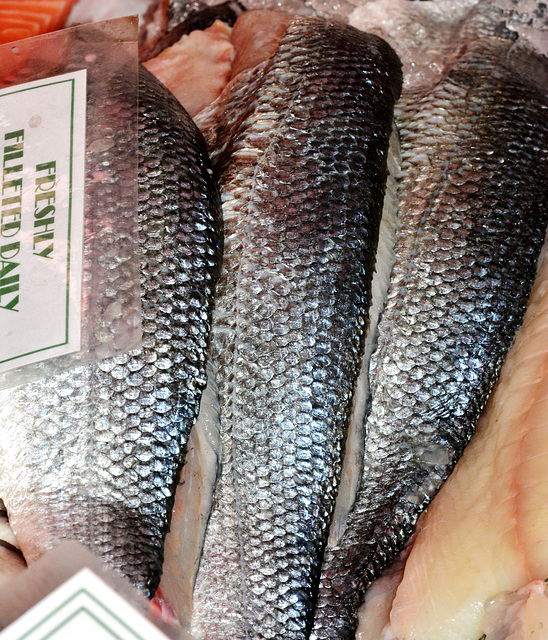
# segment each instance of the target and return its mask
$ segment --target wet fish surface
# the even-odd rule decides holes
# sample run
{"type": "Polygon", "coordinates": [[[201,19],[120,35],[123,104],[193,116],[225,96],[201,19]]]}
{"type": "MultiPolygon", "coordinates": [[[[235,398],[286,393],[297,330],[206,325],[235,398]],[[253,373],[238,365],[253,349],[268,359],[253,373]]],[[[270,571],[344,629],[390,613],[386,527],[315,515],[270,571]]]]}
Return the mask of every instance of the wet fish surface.
{"type": "Polygon", "coordinates": [[[232,26],[245,8],[240,2],[230,0],[210,6],[199,1],[177,0],[152,2],[144,16],[139,37],[139,59],[143,62],[154,58],[164,50],[177,42],[183,35],[187,35],[194,31],[207,29],[218,19],[227,25],[232,26]]]}
{"type": "Polygon", "coordinates": [[[488,638],[542,638],[545,634],[542,625],[548,609],[545,580],[548,573],[548,537],[546,499],[548,483],[548,420],[545,410],[548,394],[548,261],[545,245],[539,270],[524,320],[502,368],[499,379],[480,418],[474,435],[455,469],[419,521],[415,539],[392,597],[389,624],[384,632],[387,640],[418,638],[425,640],[437,640],[440,636],[453,640],[479,640],[485,633],[488,638]]]}
{"type": "Polygon", "coordinates": [[[214,167],[219,176],[223,201],[224,255],[213,322],[212,355],[219,390],[221,451],[220,470],[194,594],[193,633],[202,638],[307,638],[321,561],[333,509],[344,441],[365,333],[386,175],[386,159],[395,102],[401,87],[401,64],[385,41],[331,21],[286,15],[287,27],[272,57],[239,73],[220,97],[220,113],[207,133],[214,167]]]}
{"type": "Polygon", "coordinates": [[[109,165],[100,152],[87,151],[87,233],[100,233],[106,240],[102,275],[122,292],[123,263],[127,258],[122,242],[114,253],[108,248],[109,226],[121,219],[123,225],[138,215],[143,333],[141,346],[127,353],[0,392],[0,491],[17,544],[29,563],[66,538],[79,541],[127,577],[148,596],[153,594],[159,581],[163,556],[163,543],[168,527],[175,486],[183,460],[188,433],[196,418],[206,379],[205,369],[214,287],[220,264],[220,202],[217,184],[213,179],[203,137],[172,95],[147,71],[141,68],[139,79],[139,212],[117,196],[116,168],[138,160],[128,155],[126,125],[136,108],[127,99],[127,78],[122,74],[110,81],[104,102],[88,107],[88,130],[91,141],[95,135],[108,138],[116,151],[109,165]]]}
{"type": "Polygon", "coordinates": [[[370,364],[371,404],[365,427],[366,437],[362,477],[356,501],[349,515],[343,536],[326,552],[312,638],[354,638],[358,607],[368,584],[390,563],[410,535],[417,518],[452,469],[468,441],[525,312],[547,224],[548,103],[538,60],[515,42],[516,38],[495,21],[496,36],[482,12],[475,14],[480,24],[474,37],[475,23],[464,24],[462,33],[466,38],[442,79],[432,87],[404,93],[396,113],[401,135],[402,167],[399,228],[396,243],[396,260],[387,302],[379,325],[378,342],[370,364]]]}

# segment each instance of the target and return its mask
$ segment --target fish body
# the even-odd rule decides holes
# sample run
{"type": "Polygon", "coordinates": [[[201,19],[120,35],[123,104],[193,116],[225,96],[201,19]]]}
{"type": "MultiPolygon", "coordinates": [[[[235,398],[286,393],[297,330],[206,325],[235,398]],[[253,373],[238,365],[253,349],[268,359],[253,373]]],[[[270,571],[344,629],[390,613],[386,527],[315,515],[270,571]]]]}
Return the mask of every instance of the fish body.
{"type": "Polygon", "coordinates": [[[129,352],[0,392],[0,495],[6,507],[17,545],[29,563],[66,538],[81,542],[123,574],[147,595],[153,595],[160,577],[164,539],[168,526],[176,481],[182,465],[188,433],[197,416],[201,394],[206,383],[205,367],[214,287],[220,260],[220,207],[218,189],[212,177],[203,138],[176,100],[143,68],[139,80],[139,212],[133,208],[133,200],[119,198],[116,169],[137,161],[127,142],[126,124],[135,116],[126,75],[109,79],[105,101],[88,106],[88,135],[110,140],[111,161],[89,146],[87,153],[86,234],[98,232],[104,253],[99,261],[104,271],[94,276],[106,278],[121,301],[128,286],[124,264],[127,258],[123,233],[114,253],[108,242],[110,225],[134,225],[138,214],[140,277],[143,330],[141,346],[129,352]]]}
{"type": "Polygon", "coordinates": [[[539,628],[539,620],[545,619],[547,606],[544,581],[548,575],[547,496],[548,419],[545,408],[548,401],[548,263],[545,252],[523,324],[503,366],[499,380],[479,421],[476,432],[455,469],[422,518],[390,610],[389,637],[401,639],[419,638],[424,639],[478,640],[481,636],[506,638],[501,629],[514,629],[515,636],[507,632],[509,638],[542,637],[547,633],[539,628]],[[527,614],[528,609],[535,610],[538,606],[536,615],[527,614]]]}
{"type": "Polygon", "coordinates": [[[353,638],[357,611],[366,586],[390,563],[410,535],[417,518],[453,468],[472,433],[509,348],[522,321],[534,278],[548,220],[547,175],[547,105],[544,87],[529,70],[537,67],[511,40],[482,33],[480,38],[468,39],[441,80],[430,88],[404,93],[396,112],[401,137],[402,169],[400,196],[400,220],[395,249],[396,257],[387,302],[379,324],[377,346],[370,363],[371,405],[365,424],[365,449],[359,494],[348,516],[345,533],[325,554],[313,638],[353,638]]]}
{"type": "Polygon", "coordinates": [[[219,475],[194,594],[193,632],[205,638],[307,638],[321,559],[333,510],[344,442],[365,333],[386,175],[386,159],[394,106],[401,85],[400,62],[384,41],[330,21],[299,17],[290,20],[273,56],[239,73],[220,97],[220,114],[208,134],[213,164],[219,176],[223,201],[224,255],[213,322],[212,357],[219,393],[221,450],[219,475]]]}

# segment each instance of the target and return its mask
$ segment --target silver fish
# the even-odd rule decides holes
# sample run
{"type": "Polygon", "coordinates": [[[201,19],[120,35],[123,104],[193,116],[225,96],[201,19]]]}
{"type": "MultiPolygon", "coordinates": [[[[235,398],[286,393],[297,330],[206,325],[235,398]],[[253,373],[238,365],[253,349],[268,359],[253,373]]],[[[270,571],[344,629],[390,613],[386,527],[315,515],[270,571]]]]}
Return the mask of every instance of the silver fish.
{"type": "Polygon", "coordinates": [[[458,55],[437,85],[404,94],[395,113],[401,134],[402,168],[400,199],[400,226],[397,232],[396,259],[387,301],[379,326],[377,346],[370,363],[371,405],[365,424],[366,437],[361,484],[342,537],[326,552],[312,638],[353,639],[357,622],[357,610],[367,585],[389,564],[408,538],[419,515],[451,471],[471,435],[510,346],[524,316],[548,222],[548,101],[541,60],[515,42],[515,37],[482,8],[463,24],[458,55]]]}
{"type": "Polygon", "coordinates": [[[392,126],[393,106],[401,87],[401,64],[385,41],[331,21],[299,17],[291,19],[273,57],[235,78],[221,99],[223,109],[210,134],[212,161],[221,182],[224,224],[224,255],[212,330],[212,361],[217,370],[220,409],[221,467],[194,593],[194,631],[202,638],[306,638],[310,627],[320,563],[333,510],[353,392],[365,336],[387,168],[387,151],[392,126]]]}
{"type": "Polygon", "coordinates": [[[125,288],[123,262],[127,258],[123,242],[111,250],[108,229],[118,218],[123,226],[138,215],[143,333],[142,346],[130,352],[1,392],[0,397],[0,491],[17,544],[29,563],[65,539],[78,540],[122,573],[147,595],[153,595],[160,578],[164,538],[168,528],[175,485],[182,465],[188,433],[197,415],[201,395],[206,383],[205,365],[215,282],[220,264],[220,202],[217,184],[213,179],[203,137],[172,95],[145,69],[139,71],[139,198],[138,213],[130,201],[119,198],[116,169],[137,160],[127,142],[126,124],[135,115],[135,108],[128,99],[128,78],[123,74],[105,82],[105,100],[88,107],[88,138],[107,137],[113,158],[109,165],[98,146],[87,148],[87,233],[99,232],[104,251],[101,276],[122,296],[125,288]],[[94,180],[98,172],[109,179],[94,180]]]}

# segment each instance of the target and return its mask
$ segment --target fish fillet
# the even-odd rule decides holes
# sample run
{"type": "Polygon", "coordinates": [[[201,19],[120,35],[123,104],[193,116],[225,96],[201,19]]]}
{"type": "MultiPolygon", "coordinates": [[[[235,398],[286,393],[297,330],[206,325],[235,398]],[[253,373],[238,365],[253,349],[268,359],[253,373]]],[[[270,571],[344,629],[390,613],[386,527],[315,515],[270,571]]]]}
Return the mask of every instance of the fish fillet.
{"type": "Polygon", "coordinates": [[[301,17],[281,17],[289,24],[272,58],[239,72],[216,103],[216,118],[207,133],[214,167],[220,177],[225,235],[223,267],[218,289],[212,337],[212,359],[216,368],[220,407],[221,467],[194,594],[193,633],[202,638],[306,638],[308,633],[322,555],[332,514],[343,448],[366,329],[387,168],[387,152],[392,123],[393,105],[401,87],[400,62],[384,41],[333,22],[301,17]]]}
{"type": "Polygon", "coordinates": [[[548,149],[547,104],[544,87],[526,68],[537,69],[535,56],[517,46],[513,37],[486,36],[490,22],[481,14],[479,34],[472,38],[475,22],[462,24],[464,40],[458,57],[434,87],[404,93],[396,112],[401,135],[402,171],[400,198],[400,224],[396,238],[396,259],[386,305],[380,321],[377,348],[370,363],[371,407],[365,423],[366,440],[361,483],[342,538],[326,551],[316,615],[314,638],[353,638],[357,622],[357,610],[366,587],[390,563],[410,535],[418,517],[452,469],[468,441],[525,312],[548,220],[546,166],[548,149]]]}
{"type": "MultiPolygon", "coordinates": [[[[135,211],[133,199],[120,196],[117,169],[137,160],[127,142],[126,126],[137,113],[128,98],[128,75],[105,79],[105,100],[88,106],[88,139],[102,141],[101,146],[90,144],[87,151],[86,234],[99,232],[102,243],[101,270],[86,277],[105,278],[120,303],[128,286],[124,241],[112,250],[109,229],[117,222],[125,230],[129,220],[139,223],[143,335],[141,347],[125,354],[0,392],[0,490],[18,546],[29,564],[66,538],[85,544],[147,594],[152,596],[159,582],[163,552],[177,478],[183,462],[188,433],[197,416],[201,395],[206,383],[205,369],[214,287],[220,263],[220,206],[218,188],[212,176],[203,138],[181,106],[148,71],[141,69],[139,104],[139,211],[135,211]],[[116,149],[110,162],[101,151],[107,146],[116,149]]],[[[92,83],[103,81],[96,74],[90,73],[92,83]]],[[[99,54],[94,64],[102,63],[99,54]]]]}
{"type": "Polygon", "coordinates": [[[76,0],[1,0],[0,5],[0,44],[6,43],[51,32],[62,28],[76,0]]]}
{"type": "Polygon", "coordinates": [[[514,591],[535,580],[548,580],[548,361],[548,261],[545,254],[522,327],[502,369],[500,379],[478,424],[476,433],[454,471],[430,506],[421,524],[390,614],[391,631],[398,640],[416,639],[478,640],[485,633],[484,620],[487,604],[502,593],[514,591]]]}
{"type": "Polygon", "coordinates": [[[219,442],[219,411],[216,386],[214,380],[214,373],[210,371],[208,377],[208,385],[202,396],[199,416],[190,433],[185,463],[176,492],[170,531],[166,537],[164,566],[160,587],[181,626],[185,628],[189,628],[192,618],[192,605],[194,585],[202,551],[206,526],[212,506],[213,492],[218,468],[219,442]]]}
{"type": "Polygon", "coordinates": [[[178,42],[164,50],[155,57],[144,63],[145,67],[159,79],[176,97],[190,115],[194,116],[219,96],[230,78],[234,53],[234,48],[230,41],[231,27],[218,20],[212,26],[202,31],[197,29],[188,35],[184,35],[178,42]]]}

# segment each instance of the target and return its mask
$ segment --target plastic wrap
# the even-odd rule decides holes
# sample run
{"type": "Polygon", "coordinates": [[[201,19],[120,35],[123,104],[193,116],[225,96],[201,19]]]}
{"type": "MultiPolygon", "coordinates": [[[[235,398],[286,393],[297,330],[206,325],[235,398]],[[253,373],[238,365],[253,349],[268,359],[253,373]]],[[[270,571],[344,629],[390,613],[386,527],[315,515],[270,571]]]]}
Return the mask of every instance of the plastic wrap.
{"type": "Polygon", "coordinates": [[[0,203],[0,389],[124,352],[139,345],[141,334],[137,200],[137,18],[129,17],[72,28],[0,47],[0,153],[2,160],[2,191],[0,203]]]}

